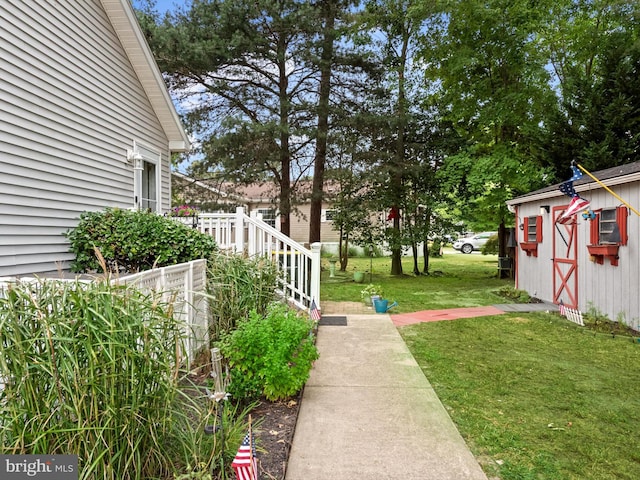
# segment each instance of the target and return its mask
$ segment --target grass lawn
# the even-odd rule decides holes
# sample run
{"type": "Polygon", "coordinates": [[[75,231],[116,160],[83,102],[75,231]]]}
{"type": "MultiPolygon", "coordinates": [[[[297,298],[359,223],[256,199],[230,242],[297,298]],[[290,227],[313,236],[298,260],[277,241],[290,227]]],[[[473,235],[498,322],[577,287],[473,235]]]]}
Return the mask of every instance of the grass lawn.
{"type": "Polygon", "coordinates": [[[419,324],[399,329],[402,336],[462,434],[489,475],[497,475],[501,480],[551,479],[640,479],[640,451],[637,446],[640,427],[640,398],[638,394],[640,355],[640,345],[628,338],[593,333],[552,314],[509,315],[419,324]]]}
{"type": "MultiPolygon", "coordinates": [[[[497,316],[418,324],[401,328],[400,333],[470,447],[491,479],[511,480],[640,479],[640,452],[638,445],[640,426],[640,345],[631,338],[597,333],[571,323],[555,314],[508,314],[497,316]]],[[[398,312],[455,307],[478,306],[510,302],[496,293],[499,288],[513,285],[511,281],[497,279],[497,256],[460,255],[451,250],[441,259],[431,259],[431,276],[413,277],[410,258],[403,265],[407,275],[391,278],[389,258],[373,259],[372,283],[383,285],[386,298],[399,301],[398,312]]],[[[360,289],[369,283],[369,259],[350,259],[347,273],[338,272],[336,279],[329,279],[328,262],[324,258],[321,299],[339,301],[360,301],[360,289]],[[363,285],[352,282],[354,269],[367,272],[363,285]]]]}
{"type": "Polygon", "coordinates": [[[417,277],[412,274],[413,266],[411,257],[404,258],[403,267],[404,275],[399,277],[389,275],[391,263],[390,258],[374,258],[371,267],[370,258],[350,258],[346,272],[337,271],[334,279],[329,278],[329,263],[327,258],[322,259],[323,270],[321,276],[321,300],[340,301],[361,301],[360,291],[369,283],[380,284],[384,290],[384,297],[398,302],[398,306],[392,312],[400,313],[431,309],[488,305],[509,302],[494,292],[500,288],[514,283],[508,280],[497,279],[497,256],[476,253],[468,255],[458,253],[451,249],[446,249],[444,257],[430,259],[430,275],[417,277]],[[356,271],[366,272],[364,283],[360,284],[354,282],[352,274],[356,271]]]}

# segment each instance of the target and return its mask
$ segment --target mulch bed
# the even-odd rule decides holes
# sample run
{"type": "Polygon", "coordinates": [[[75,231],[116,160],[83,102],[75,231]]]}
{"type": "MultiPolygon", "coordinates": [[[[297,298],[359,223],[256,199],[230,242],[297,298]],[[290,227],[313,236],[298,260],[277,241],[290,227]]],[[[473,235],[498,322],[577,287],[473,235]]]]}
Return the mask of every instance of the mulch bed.
{"type": "Polygon", "coordinates": [[[263,401],[251,412],[252,418],[259,426],[255,429],[255,435],[261,480],[283,480],[286,472],[286,467],[295,429],[300,404],[299,397],[288,401],[274,402],[263,401]]]}
{"type": "MultiPolygon", "coordinates": [[[[249,412],[252,418],[252,422],[255,426],[254,434],[261,480],[284,480],[289,453],[293,439],[302,395],[301,391],[296,397],[281,402],[271,402],[265,399],[261,399],[257,406],[249,412]]],[[[189,377],[191,382],[197,385],[205,385],[209,378],[209,370],[206,366],[195,370],[189,377]]],[[[194,394],[202,394],[194,390],[194,394]]]]}

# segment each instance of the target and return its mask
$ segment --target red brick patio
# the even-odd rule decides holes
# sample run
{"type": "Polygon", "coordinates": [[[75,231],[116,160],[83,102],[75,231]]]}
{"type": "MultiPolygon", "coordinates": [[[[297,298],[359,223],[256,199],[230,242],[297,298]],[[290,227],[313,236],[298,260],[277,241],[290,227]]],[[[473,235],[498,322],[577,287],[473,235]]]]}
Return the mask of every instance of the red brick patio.
{"type": "Polygon", "coordinates": [[[504,311],[492,306],[485,306],[481,307],[456,308],[437,310],[429,310],[403,314],[391,314],[390,316],[395,326],[398,327],[424,322],[451,320],[466,318],[504,314],[504,311]]]}

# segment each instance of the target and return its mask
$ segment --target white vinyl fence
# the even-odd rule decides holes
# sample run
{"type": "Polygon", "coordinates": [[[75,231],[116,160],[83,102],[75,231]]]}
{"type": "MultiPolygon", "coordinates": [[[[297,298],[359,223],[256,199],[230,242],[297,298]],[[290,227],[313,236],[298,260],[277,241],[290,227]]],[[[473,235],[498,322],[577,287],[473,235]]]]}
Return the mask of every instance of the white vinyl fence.
{"type": "MultiPolygon", "coordinates": [[[[145,292],[157,292],[161,294],[164,301],[173,303],[174,317],[182,321],[186,343],[186,349],[184,353],[189,361],[193,360],[198,350],[209,345],[209,314],[206,294],[206,260],[202,259],[181,264],[164,267],[142,272],[123,277],[111,279],[113,282],[125,285],[130,285],[145,292]]],[[[10,283],[25,282],[38,283],[47,280],[39,277],[23,277],[18,279],[11,277],[0,277],[0,296],[4,296],[4,291],[10,283]]],[[[72,280],[51,279],[55,281],[66,281],[77,282],[76,278],[72,280]]],[[[83,283],[91,280],[82,280],[83,283]]]]}
{"type": "Polygon", "coordinates": [[[174,317],[182,321],[185,331],[187,357],[191,361],[200,348],[209,346],[209,313],[206,292],[206,260],[202,259],[185,263],[158,268],[112,280],[121,284],[131,285],[142,291],[151,291],[161,293],[164,301],[173,302],[174,317]]]}

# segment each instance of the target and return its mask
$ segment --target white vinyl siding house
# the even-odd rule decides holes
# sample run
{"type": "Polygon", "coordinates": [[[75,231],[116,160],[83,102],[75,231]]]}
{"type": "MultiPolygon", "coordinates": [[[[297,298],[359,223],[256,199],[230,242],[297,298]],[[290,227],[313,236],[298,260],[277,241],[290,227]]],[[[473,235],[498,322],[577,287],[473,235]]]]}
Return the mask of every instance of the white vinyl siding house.
{"type": "Polygon", "coordinates": [[[67,267],[71,256],[63,233],[75,226],[81,212],[109,207],[150,208],[160,213],[170,208],[170,151],[187,151],[189,143],[137,22],[129,0],[29,0],[3,0],[0,4],[0,276],[56,271],[67,267]],[[141,170],[133,157],[142,157],[141,170]]]}

